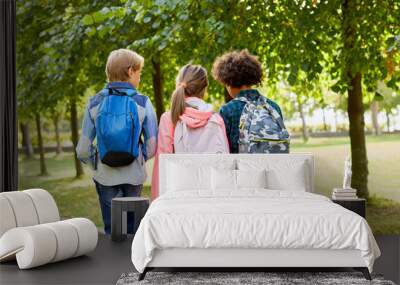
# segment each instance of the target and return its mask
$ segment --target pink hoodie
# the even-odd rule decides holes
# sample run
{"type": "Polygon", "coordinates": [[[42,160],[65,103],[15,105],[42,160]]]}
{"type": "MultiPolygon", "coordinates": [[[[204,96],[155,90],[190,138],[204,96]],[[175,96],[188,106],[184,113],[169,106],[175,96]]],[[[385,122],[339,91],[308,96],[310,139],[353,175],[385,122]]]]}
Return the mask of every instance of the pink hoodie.
{"type": "MultiPolygon", "coordinates": [[[[185,100],[189,105],[196,107],[197,108],[186,107],[184,114],[180,115],[180,120],[185,123],[186,126],[193,129],[203,127],[211,120],[212,120],[219,125],[218,132],[222,132],[225,141],[227,153],[229,151],[229,147],[224,122],[221,116],[217,113],[213,113],[211,105],[207,104],[201,99],[194,97],[190,97],[185,100]]],[[[173,125],[170,112],[168,111],[163,114],[160,119],[158,137],[157,150],[154,162],[152,179],[151,190],[151,196],[152,200],[158,197],[159,191],[159,170],[158,166],[159,154],[166,153],[174,153],[174,125],[173,125]]],[[[203,152],[207,152],[206,148],[203,152]]],[[[216,133],[215,135],[220,135],[216,133]]]]}

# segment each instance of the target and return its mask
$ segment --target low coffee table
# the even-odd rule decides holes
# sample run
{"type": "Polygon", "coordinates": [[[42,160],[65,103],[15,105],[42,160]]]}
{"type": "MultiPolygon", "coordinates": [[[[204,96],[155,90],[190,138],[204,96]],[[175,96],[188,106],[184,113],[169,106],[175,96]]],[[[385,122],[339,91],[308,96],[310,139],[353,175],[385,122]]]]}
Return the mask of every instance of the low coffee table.
{"type": "Polygon", "coordinates": [[[127,212],[134,212],[134,234],[135,234],[142,218],[143,218],[149,206],[149,199],[141,197],[120,197],[112,199],[111,220],[111,237],[113,241],[122,241],[126,239],[127,235],[127,212]]]}

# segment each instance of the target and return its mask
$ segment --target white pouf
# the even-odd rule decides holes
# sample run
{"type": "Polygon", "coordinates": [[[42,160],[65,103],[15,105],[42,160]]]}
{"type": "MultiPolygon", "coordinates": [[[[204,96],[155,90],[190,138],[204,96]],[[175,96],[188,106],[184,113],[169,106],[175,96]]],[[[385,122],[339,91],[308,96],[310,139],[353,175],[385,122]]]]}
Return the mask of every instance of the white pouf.
{"type": "Polygon", "coordinates": [[[8,192],[0,193],[0,262],[12,259],[16,259],[20,269],[26,269],[83,255],[88,253],[96,248],[98,240],[98,234],[97,229],[93,222],[85,218],[76,218],[60,221],[58,209],[53,197],[46,191],[41,189],[29,189],[31,190],[8,192]]]}
{"type": "Polygon", "coordinates": [[[42,265],[51,262],[57,250],[57,241],[52,230],[41,225],[37,225],[35,226],[15,228],[10,230],[3,235],[0,240],[0,259],[6,257],[8,261],[15,255],[20,269],[26,269],[42,265]]]}
{"type": "Polygon", "coordinates": [[[12,207],[10,203],[6,197],[0,195],[0,237],[6,232],[11,229],[17,227],[16,222],[12,207]]]}
{"type": "Polygon", "coordinates": [[[11,207],[13,210],[14,215],[17,227],[22,227],[36,225],[39,223],[38,216],[34,205],[32,200],[29,195],[23,192],[19,191],[12,192],[4,192],[0,194],[7,199],[10,203],[11,207]]]}
{"type": "Polygon", "coordinates": [[[64,221],[59,222],[44,224],[43,227],[48,227],[52,231],[55,236],[57,243],[57,249],[54,257],[50,262],[56,262],[62,260],[67,259],[74,256],[78,249],[78,240],[79,242],[78,232],[68,223],[64,221]]]}
{"type": "Polygon", "coordinates": [[[59,212],[55,201],[48,191],[41,189],[30,189],[22,192],[28,194],[32,200],[35,206],[37,215],[38,215],[39,223],[40,224],[55,222],[60,220],[59,212]]]}
{"type": "Polygon", "coordinates": [[[93,222],[87,219],[83,218],[76,218],[67,220],[63,222],[71,224],[76,230],[78,234],[79,239],[78,243],[78,247],[75,253],[74,257],[82,255],[94,250],[97,244],[98,240],[98,234],[97,229],[93,222]]]}

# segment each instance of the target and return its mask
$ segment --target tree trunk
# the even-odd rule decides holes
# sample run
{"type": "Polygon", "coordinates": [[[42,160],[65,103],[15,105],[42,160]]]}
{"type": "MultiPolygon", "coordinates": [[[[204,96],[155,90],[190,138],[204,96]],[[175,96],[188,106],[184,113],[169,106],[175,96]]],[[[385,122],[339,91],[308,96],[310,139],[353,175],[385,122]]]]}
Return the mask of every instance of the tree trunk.
{"type": "Polygon", "coordinates": [[[379,125],[378,119],[379,109],[379,105],[378,101],[374,100],[373,99],[370,106],[371,112],[372,125],[373,127],[375,136],[376,135],[381,135],[381,131],[379,125]]]}
{"type": "Polygon", "coordinates": [[[336,110],[334,110],[334,118],[335,126],[334,131],[337,132],[338,132],[338,111],[336,110]]]}
{"type": "Polygon", "coordinates": [[[326,124],[326,119],[325,108],[322,108],[323,122],[324,131],[326,132],[328,131],[327,122],[326,124]]]}
{"type": "Polygon", "coordinates": [[[390,132],[390,114],[386,109],[385,115],[386,113],[386,118],[387,132],[390,132]]]}
{"type": "Polygon", "coordinates": [[[232,100],[232,98],[229,94],[228,90],[225,88],[224,89],[224,97],[225,103],[227,103],[232,100]]]}
{"type": "Polygon", "coordinates": [[[77,178],[81,177],[84,173],[83,168],[81,163],[77,157],[76,148],[78,143],[79,137],[78,117],[77,110],[76,102],[72,99],[70,99],[70,114],[71,134],[71,139],[73,144],[74,152],[74,157],[76,174],[76,178],[77,178]]]}
{"type": "Polygon", "coordinates": [[[364,109],[362,99],[361,74],[357,73],[351,80],[351,84],[348,91],[348,104],[349,128],[351,146],[352,162],[352,177],[351,186],[358,190],[358,195],[365,198],[368,198],[368,165],[365,135],[364,109]]]}
{"type": "MultiPolygon", "coordinates": [[[[394,129],[397,124],[396,115],[393,115],[391,119],[391,125],[394,126],[394,129]]],[[[399,112],[395,113],[398,114],[398,113],[399,112]]]]}
{"type": "Polygon", "coordinates": [[[356,65],[355,59],[353,57],[354,52],[354,47],[356,44],[356,22],[353,18],[358,5],[355,0],[344,0],[343,5],[343,30],[343,41],[345,53],[345,69],[348,85],[348,102],[347,109],[349,120],[349,129],[351,149],[352,167],[352,177],[351,186],[358,190],[358,195],[361,197],[368,198],[368,163],[365,136],[364,108],[362,94],[362,75],[358,69],[355,69],[356,65]]]}
{"type": "Polygon", "coordinates": [[[53,116],[53,122],[55,130],[56,148],[56,154],[58,155],[62,153],[62,148],[60,136],[59,125],[59,120],[60,116],[57,114],[53,116]]]}
{"type": "Polygon", "coordinates": [[[300,99],[299,100],[299,95],[296,94],[298,103],[298,108],[300,115],[302,123],[302,131],[303,141],[306,143],[308,141],[309,137],[309,135],[307,127],[306,120],[303,108],[303,105],[300,99]]]}
{"type": "Polygon", "coordinates": [[[25,154],[27,158],[32,158],[34,153],[33,147],[31,141],[29,128],[29,124],[27,123],[20,123],[20,128],[22,136],[22,145],[24,153],[25,154]]]}
{"type": "Polygon", "coordinates": [[[161,68],[161,64],[159,58],[155,58],[153,57],[151,61],[152,61],[153,70],[152,73],[153,88],[154,94],[154,98],[156,110],[157,117],[159,122],[161,116],[164,112],[163,91],[163,77],[161,68]]]}
{"type": "Polygon", "coordinates": [[[48,175],[48,173],[45,161],[45,154],[44,150],[42,134],[41,129],[41,119],[39,114],[36,114],[35,117],[37,132],[38,145],[40,157],[40,175],[48,175]]]}

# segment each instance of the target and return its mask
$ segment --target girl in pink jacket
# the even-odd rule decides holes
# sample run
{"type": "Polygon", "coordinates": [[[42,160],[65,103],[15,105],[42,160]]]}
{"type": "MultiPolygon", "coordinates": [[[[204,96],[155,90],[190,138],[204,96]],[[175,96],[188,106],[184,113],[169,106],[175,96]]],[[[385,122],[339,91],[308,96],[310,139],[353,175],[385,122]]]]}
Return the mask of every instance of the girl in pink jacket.
{"type": "Polygon", "coordinates": [[[208,83],[207,70],[201,66],[188,64],[181,68],[176,80],[176,88],[172,95],[171,110],[164,113],[161,117],[159,127],[157,152],[155,158],[153,170],[151,195],[153,200],[158,197],[159,189],[159,172],[158,165],[159,155],[163,153],[229,153],[229,147],[223,120],[219,114],[213,112],[211,105],[204,102],[203,98],[207,90],[208,83]]]}

